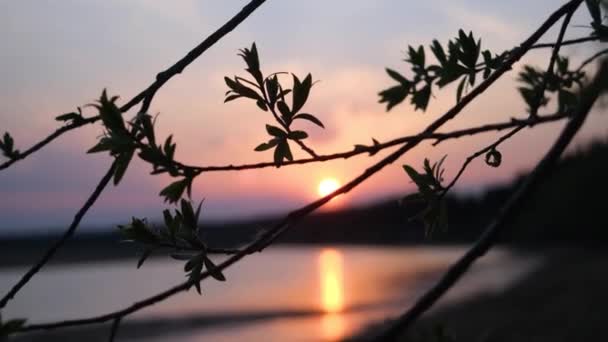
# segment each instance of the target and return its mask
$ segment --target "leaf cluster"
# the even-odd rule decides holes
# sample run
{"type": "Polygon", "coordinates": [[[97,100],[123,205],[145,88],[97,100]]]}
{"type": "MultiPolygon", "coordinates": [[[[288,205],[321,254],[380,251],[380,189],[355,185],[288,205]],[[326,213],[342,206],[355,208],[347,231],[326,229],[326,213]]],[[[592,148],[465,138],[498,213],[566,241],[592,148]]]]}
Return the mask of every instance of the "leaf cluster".
{"type": "Polygon", "coordinates": [[[145,249],[138,261],[137,268],[141,267],[147,258],[156,250],[163,248],[169,248],[173,250],[171,257],[178,260],[185,260],[184,270],[200,294],[200,285],[199,278],[204,269],[208,270],[211,276],[220,281],[224,281],[225,277],[207,255],[207,246],[201,236],[201,231],[198,223],[201,214],[202,200],[195,211],[190,200],[181,199],[179,209],[175,209],[173,214],[169,209],[163,210],[164,226],[158,229],[154,229],[147,224],[146,220],[133,218],[129,225],[122,225],[118,227],[126,240],[136,242],[144,245],[145,249]]]}
{"type": "MultiPolygon", "coordinates": [[[[88,153],[95,153],[107,151],[112,156],[116,158],[114,178],[114,184],[117,185],[123,177],[126,170],[136,151],[140,150],[137,155],[143,160],[151,164],[153,169],[152,174],[168,173],[173,177],[183,176],[183,178],[173,182],[160,191],[159,195],[164,198],[165,202],[174,203],[178,202],[186,190],[190,197],[192,184],[195,175],[193,170],[183,166],[175,161],[176,145],[173,141],[173,136],[169,135],[163,143],[157,143],[157,138],[155,132],[155,120],[147,113],[138,113],[133,120],[125,123],[120,109],[116,104],[117,96],[108,98],[105,88],[98,102],[89,106],[96,107],[106,130],[95,146],[88,151],[88,153]]],[[[57,118],[61,120],[75,120],[77,113],[68,113],[57,118]]]]}
{"type": "Polygon", "coordinates": [[[25,325],[26,320],[24,319],[15,319],[4,322],[0,314],[0,341],[8,341],[8,336],[16,332],[22,327],[25,325]]]}
{"type": "Polygon", "coordinates": [[[565,112],[575,107],[578,101],[578,96],[575,92],[576,86],[581,88],[585,79],[585,73],[580,70],[569,70],[570,63],[568,57],[558,56],[556,60],[556,67],[554,72],[552,73],[527,65],[523,69],[519,74],[518,81],[524,84],[517,88],[528,107],[528,112],[535,115],[539,108],[546,106],[549,102],[549,98],[544,95],[545,91],[551,93],[557,93],[558,107],[558,112],[565,112]]]}
{"type": "Polygon", "coordinates": [[[478,75],[481,71],[483,79],[487,79],[493,71],[501,67],[507,56],[507,52],[500,55],[494,54],[488,50],[481,51],[481,39],[475,39],[472,32],[466,33],[461,29],[454,40],[449,40],[446,47],[442,46],[437,40],[433,40],[430,48],[436,60],[436,64],[428,64],[426,49],[421,45],[417,48],[408,46],[408,56],[404,61],[409,64],[413,77],[409,78],[392,69],[386,69],[389,76],[399,84],[379,92],[380,103],[386,103],[388,112],[411,95],[410,103],[417,109],[426,110],[431,98],[433,85],[441,88],[460,79],[456,94],[456,99],[458,103],[468,86],[474,86],[478,75]]]}
{"type": "Polygon", "coordinates": [[[418,188],[418,192],[407,196],[402,199],[402,204],[417,202],[425,203],[424,209],[411,218],[424,222],[426,233],[429,235],[439,228],[443,230],[447,229],[447,207],[444,200],[444,196],[446,189],[442,184],[443,180],[444,169],[442,165],[446,157],[445,155],[443,158],[431,165],[428,159],[425,158],[422,173],[407,164],[403,166],[405,171],[418,188]]]}
{"type": "Polygon", "coordinates": [[[260,110],[271,113],[280,127],[272,125],[266,125],[266,130],[270,137],[269,141],[259,144],[254,151],[266,151],[274,148],[274,162],[278,167],[286,160],[293,161],[293,156],[288,140],[297,141],[308,138],[308,133],[302,130],[292,130],[292,125],[295,120],[306,120],[324,129],[323,123],[316,116],[301,111],[309,97],[310,91],[313,85],[312,77],[310,73],[302,80],[292,73],[292,84],[291,89],[280,82],[279,75],[288,74],[284,72],[273,73],[267,76],[262,73],[256,44],[254,42],[250,48],[241,49],[239,54],[244,60],[247,66],[246,71],[254,78],[251,80],[237,76],[224,78],[225,82],[229,89],[226,93],[225,103],[241,98],[253,100],[260,110]],[[291,105],[287,102],[291,96],[291,105]]]}
{"type": "Polygon", "coordinates": [[[112,156],[116,159],[113,182],[116,186],[124,175],[137,147],[136,141],[133,135],[128,130],[122,116],[122,112],[116,104],[117,96],[113,96],[108,98],[106,90],[104,89],[100,98],[96,103],[88,105],[96,108],[105,128],[105,132],[96,145],[89,149],[87,153],[95,153],[107,151],[112,156]]]}
{"type": "Polygon", "coordinates": [[[608,25],[604,24],[604,20],[606,17],[605,11],[608,6],[608,4],[604,1],[602,5],[602,0],[585,0],[586,4],[592,19],[591,26],[593,30],[591,35],[599,37],[599,40],[603,42],[608,42],[608,25]]]}
{"type": "Polygon", "coordinates": [[[20,151],[14,148],[14,140],[11,135],[7,132],[6,131],[1,140],[0,141],[0,149],[5,157],[12,160],[12,159],[16,159],[19,157],[20,151]]]}

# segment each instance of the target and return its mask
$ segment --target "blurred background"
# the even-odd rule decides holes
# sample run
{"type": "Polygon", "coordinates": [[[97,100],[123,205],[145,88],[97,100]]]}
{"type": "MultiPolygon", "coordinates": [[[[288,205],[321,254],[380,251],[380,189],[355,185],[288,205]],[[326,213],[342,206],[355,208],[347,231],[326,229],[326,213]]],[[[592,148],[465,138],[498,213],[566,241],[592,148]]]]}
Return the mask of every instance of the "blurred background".
{"type": "MultiPolygon", "coordinates": [[[[446,178],[453,177],[467,156],[497,139],[495,132],[449,141],[434,147],[425,142],[350,193],[332,201],[318,213],[297,225],[275,246],[227,270],[227,283],[204,282],[202,297],[190,290],[124,320],[119,341],[199,341],[202,337],[215,341],[255,340],[298,341],[336,340],[354,335],[403,310],[462,253],[551,144],[564,123],[555,123],[527,129],[500,147],[504,163],[498,168],[487,167],[482,158],[472,163],[449,198],[450,228],[428,239],[421,224],[409,220],[419,208],[399,206],[397,199],[416,190],[401,167],[404,163],[420,168],[425,157],[435,161],[446,155],[446,178]]],[[[437,92],[425,114],[404,103],[387,114],[376,93],[392,85],[383,68],[388,67],[406,73],[406,46],[428,45],[434,38],[445,44],[462,28],[482,38],[482,46],[498,53],[518,45],[560,4],[553,1],[454,1],[408,2],[391,0],[335,2],[313,0],[304,2],[269,2],[168,84],[156,96],[150,111],[157,115],[158,136],[175,135],[177,159],[193,165],[227,165],[272,160],[272,152],[253,152],[254,147],[268,139],[264,127],[273,119],[247,101],[222,102],[227,88],[222,77],[245,74],[238,49],[257,43],[263,73],[288,71],[304,77],[309,71],[316,81],[305,110],[323,120],[326,129],[300,122],[301,127],[310,133],[308,144],[321,154],[350,150],[355,146],[417,133],[455,103],[455,85],[437,92]]],[[[104,88],[126,101],[152,82],[158,72],[168,67],[237,12],[246,2],[188,1],[36,1],[0,2],[0,131],[10,131],[21,151],[59,127],[54,117],[96,100],[104,88]]],[[[488,336],[501,329],[527,309],[500,309],[506,317],[491,317],[499,325],[483,330],[451,318],[464,316],[456,308],[471,308],[471,321],[502,302],[490,298],[538,298],[535,308],[567,293],[581,295],[553,308],[554,314],[534,313],[580,337],[579,331],[594,332],[593,317],[599,316],[600,290],[581,294],[577,286],[591,282],[599,290],[604,279],[589,279],[603,264],[606,180],[601,177],[608,171],[605,106],[596,106],[556,172],[529,201],[500,248],[486,256],[447,297],[433,315],[440,322],[455,322],[456,336],[488,336]]],[[[160,223],[164,203],[157,193],[170,182],[169,177],[149,175],[149,166],[135,159],[119,187],[109,187],[84,219],[76,236],[2,313],[5,318],[28,317],[29,323],[74,318],[112,311],[183,281],[182,264],[159,254],[135,272],[141,248],[121,242],[115,225],[128,223],[132,215],[160,223]]],[[[110,164],[109,155],[85,153],[103,132],[98,124],[70,132],[38,153],[0,173],[0,289],[4,292],[65,228],[110,164]]],[[[203,174],[194,184],[193,199],[203,199],[202,230],[212,245],[234,247],[250,240],[280,216],[321,196],[331,188],[349,181],[388,152],[375,155],[284,168],[203,174]]],[[[516,73],[525,63],[545,68],[550,50],[533,50],[515,68],[441,131],[525,117],[526,106],[517,91],[516,73]]],[[[24,336],[20,340],[107,340],[108,327],[101,326],[37,336],[24,336]]],[[[603,47],[598,42],[562,48],[574,66],[603,47]]],[[[573,18],[567,39],[588,36],[590,17],[583,5],[573,18]]],[[[541,41],[554,41],[558,32],[554,28],[541,41]]],[[[295,158],[307,156],[294,148],[295,158]]]]}

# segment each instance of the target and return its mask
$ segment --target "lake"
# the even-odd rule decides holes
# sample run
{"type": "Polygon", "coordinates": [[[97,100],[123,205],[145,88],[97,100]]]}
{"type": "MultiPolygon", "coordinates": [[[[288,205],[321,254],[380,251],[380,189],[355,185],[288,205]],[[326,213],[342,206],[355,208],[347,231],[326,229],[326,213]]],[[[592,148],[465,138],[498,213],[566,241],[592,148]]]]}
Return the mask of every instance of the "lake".
{"type": "MultiPolygon", "coordinates": [[[[276,247],[250,256],[225,272],[226,282],[211,280],[202,283],[202,297],[193,290],[180,294],[125,319],[118,336],[118,341],[281,341],[331,341],[350,335],[368,326],[403,311],[465,250],[460,247],[329,247],[276,247]]],[[[136,269],[134,261],[127,261],[48,266],[30,282],[2,313],[5,318],[27,317],[29,322],[44,322],[95,315],[112,311],[159,292],[184,280],[183,262],[158,258],[147,261],[141,269],[136,269]]],[[[466,275],[463,281],[449,292],[442,305],[485,291],[500,291],[533,269],[540,260],[498,248],[486,256],[466,275]]],[[[9,268],[0,270],[0,289],[4,292],[24,273],[24,268],[9,268]]],[[[100,341],[108,340],[106,336],[99,336],[100,341]]]]}

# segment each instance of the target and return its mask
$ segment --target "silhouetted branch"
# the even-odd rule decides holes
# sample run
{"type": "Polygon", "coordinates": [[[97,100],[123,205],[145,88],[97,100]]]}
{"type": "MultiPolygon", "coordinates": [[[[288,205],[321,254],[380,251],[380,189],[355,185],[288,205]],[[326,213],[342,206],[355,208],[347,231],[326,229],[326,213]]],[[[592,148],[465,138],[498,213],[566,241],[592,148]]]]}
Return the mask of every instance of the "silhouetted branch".
{"type": "Polygon", "coordinates": [[[522,130],[525,126],[520,126],[510,131],[510,132],[503,136],[493,143],[479,150],[468,157],[467,157],[465,161],[451,182],[446,186],[441,194],[441,198],[445,196],[457,182],[472,161],[484,154],[490,151],[495,149],[502,143],[510,138],[517,133],[522,130]]]}
{"type": "Polygon", "coordinates": [[[16,158],[9,159],[0,165],[0,170],[3,170],[9,167],[16,162],[20,160],[24,159],[33,153],[39,150],[52,141],[63,134],[76,128],[82,127],[82,126],[96,122],[100,118],[96,117],[83,119],[83,120],[76,123],[69,124],[61,127],[51,134],[25,151],[17,154],[16,158]]]}
{"type": "MultiPolygon", "coordinates": [[[[144,90],[134,97],[119,109],[125,113],[138,104],[143,101],[141,110],[146,113],[157,91],[168,81],[177,74],[181,73],[184,69],[227,34],[231,32],[259,7],[267,0],[251,0],[243,9],[208,37],[181,59],[170,67],[156,76],[156,80],[144,90]]],[[[24,152],[18,155],[18,158],[11,159],[1,164],[0,165],[0,170],[6,169],[17,161],[25,158],[31,154],[39,150],[57,138],[67,132],[99,120],[99,116],[89,118],[67,125],[60,128],[24,152]]]]}
{"type": "MultiPolygon", "coordinates": [[[[348,192],[381,170],[386,166],[396,161],[404,154],[416,146],[423,140],[422,136],[431,134],[447,122],[455,117],[472,101],[481,94],[513,66],[547,30],[551,28],[556,21],[580,4],[582,0],[573,0],[563,6],[555,12],[517,49],[511,54],[504,64],[473,90],[451,109],[436,120],[423,131],[417,139],[411,141],[367,169],[363,173],[335,191],[301,208],[290,213],[271,228],[265,231],[261,236],[238,253],[233,255],[217,265],[215,271],[221,272],[251,253],[262,250],[269,245],[290,227],[302,218],[317,209],[337,196],[348,192]]],[[[153,305],[180,292],[187,290],[193,285],[209,277],[209,272],[205,271],[197,278],[189,280],[151,297],[133,304],[123,309],[103,315],[89,318],[25,326],[18,331],[22,332],[99,323],[123,317],[149,306],[153,305]]]]}
{"type": "MultiPolygon", "coordinates": [[[[559,56],[559,52],[563,43],[564,36],[573,14],[574,14],[574,8],[571,12],[567,13],[564,19],[559,31],[557,40],[552,52],[547,70],[541,84],[541,86],[537,95],[537,103],[541,103],[542,98],[544,98],[544,94],[546,90],[549,80],[554,74],[554,67],[557,60],[559,56]]],[[[537,116],[539,106],[535,106],[530,112],[530,116],[537,116]]]]}
{"type": "Polygon", "coordinates": [[[451,288],[478,258],[484,255],[495,243],[522,206],[524,199],[534,192],[541,180],[547,177],[563,152],[584,122],[595,101],[606,88],[606,79],[608,79],[608,63],[605,62],[594,80],[593,84],[583,93],[583,98],[575,114],[546,155],[515,193],[507,202],[493,222],[488,227],[470,250],[451,266],[438,282],[417,301],[411,309],[401,316],[382,334],[375,339],[379,341],[394,341],[414,322],[451,288]]]}
{"type": "Polygon", "coordinates": [[[579,67],[578,66],[577,71],[580,71],[589,64],[598,58],[606,54],[608,54],[608,49],[604,49],[604,50],[599,51],[590,57],[583,61],[579,67]]]}
{"type": "Polygon", "coordinates": [[[11,300],[19,291],[22,287],[26,285],[29,281],[54,255],[74,233],[80,222],[86,213],[93,205],[112,178],[115,168],[116,163],[114,162],[108,170],[85,203],[76,214],[71,224],[59,240],[58,240],[50,247],[39,261],[29,269],[26,273],[11,289],[0,301],[0,309],[5,307],[9,300],[11,300]]]}
{"type": "MultiPolygon", "coordinates": [[[[522,119],[513,119],[509,121],[501,123],[487,124],[469,128],[443,133],[422,134],[400,137],[386,142],[354,149],[348,151],[325,155],[319,155],[313,158],[308,158],[298,159],[291,161],[284,161],[281,166],[297,165],[329,161],[339,159],[348,159],[355,156],[368,153],[373,154],[385,149],[420,139],[427,140],[435,140],[434,146],[446,140],[455,139],[465,136],[469,136],[492,131],[501,131],[505,129],[523,126],[530,126],[558,121],[568,117],[565,113],[557,113],[544,116],[522,119]]],[[[184,168],[189,168],[195,173],[226,171],[237,171],[272,167],[276,167],[275,162],[261,162],[252,164],[211,166],[190,166],[183,164],[179,164],[184,168]]]]}
{"type": "MultiPolygon", "coordinates": [[[[582,43],[586,42],[595,41],[601,40],[599,36],[591,35],[593,36],[583,37],[579,38],[570,40],[564,40],[561,44],[561,46],[573,45],[582,43]]],[[[556,42],[552,43],[545,43],[537,44],[531,47],[531,49],[548,48],[554,48],[556,44],[556,42]]]]}
{"type": "Polygon", "coordinates": [[[109,342],[114,342],[121,322],[121,318],[116,318],[115,320],[114,318],[111,328],[111,330],[109,338],[109,342]]]}

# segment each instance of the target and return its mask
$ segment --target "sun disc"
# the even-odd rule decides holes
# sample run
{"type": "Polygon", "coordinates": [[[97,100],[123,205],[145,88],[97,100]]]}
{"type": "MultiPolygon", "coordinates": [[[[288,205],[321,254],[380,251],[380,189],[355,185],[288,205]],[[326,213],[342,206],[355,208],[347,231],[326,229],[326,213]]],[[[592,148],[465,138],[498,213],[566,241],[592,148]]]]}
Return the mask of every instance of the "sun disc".
{"type": "Polygon", "coordinates": [[[325,178],[319,183],[318,188],[318,194],[322,197],[326,196],[338,189],[340,186],[339,182],[334,178],[325,178]]]}

